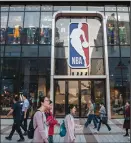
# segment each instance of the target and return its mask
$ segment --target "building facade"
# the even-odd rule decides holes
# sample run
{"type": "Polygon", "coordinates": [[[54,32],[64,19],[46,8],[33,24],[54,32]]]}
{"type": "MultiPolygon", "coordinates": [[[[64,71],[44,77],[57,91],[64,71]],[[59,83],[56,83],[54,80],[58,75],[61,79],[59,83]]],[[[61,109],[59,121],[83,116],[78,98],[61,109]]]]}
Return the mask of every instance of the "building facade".
{"type": "Polygon", "coordinates": [[[129,14],[130,10],[129,3],[123,5],[119,3],[108,4],[100,3],[97,5],[94,3],[84,3],[71,3],[57,4],[49,3],[43,3],[31,5],[27,4],[27,3],[19,5],[1,5],[1,9],[0,50],[0,75],[1,109],[1,114],[3,118],[8,111],[12,103],[11,99],[13,94],[20,94],[26,93],[33,101],[32,110],[36,108],[39,97],[45,95],[53,98],[54,106],[54,114],[58,117],[63,117],[67,112],[68,105],[75,104],[77,107],[76,117],[86,117],[87,102],[91,99],[95,101],[96,105],[96,115],[98,112],[100,102],[104,102],[106,106],[110,104],[110,110],[111,118],[123,118],[123,111],[116,112],[113,108],[123,106],[126,100],[129,100],[130,94],[130,39],[130,27],[129,14]],[[70,23],[78,23],[80,22],[89,24],[89,40],[90,46],[89,50],[90,60],[90,67],[85,69],[79,68],[71,68],[68,63],[69,53],[69,27],[70,23]],[[95,16],[67,16],[56,19],[55,26],[55,34],[52,36],[52,20],[54,13],[59,11],[97,11],[102,13],[106,18],[106,23],[108,63],[105,63],[105,48],[103,34],[104,32],[102,20],[95,16]],[[54,69],[54,74],[57,78],[51,81],[51,62],[52,40],[54,40],[54,61],[53,65],[54,69]],[[109,96],[110,100],[107,100],[107,94],[106,85],[107,83],[106,78],[102,78],[106,75],[106,69],[105,65],[108,65],[109,77],[109,96]],[[51,82],[55,83],[52,90],[51,88],[51,82]]]}

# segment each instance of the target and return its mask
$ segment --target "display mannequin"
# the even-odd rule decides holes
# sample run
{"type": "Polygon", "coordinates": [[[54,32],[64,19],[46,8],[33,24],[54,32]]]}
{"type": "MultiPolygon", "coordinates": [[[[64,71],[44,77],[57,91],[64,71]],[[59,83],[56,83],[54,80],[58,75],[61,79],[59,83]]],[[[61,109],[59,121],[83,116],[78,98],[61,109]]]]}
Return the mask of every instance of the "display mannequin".
{"type": "Polygon", "coordinates": [[[120,44],[126,44],[126,29],[123,23],[122,22],[119,26],[119,34],[120,44]]]}
{"type": "Polygon", "coordinates": [[[32,44],[30,43],[34,44],[34,36],[36,32],[36,30],[35,26],[32,25],[31,24],[27,30],[28,44],[32,44]]]}
{"type": "Polygon", "coordinates": [[[51,42],[51,41],[50,38],[51,40],[50,35],[51,37],[50,32],[50,28],[49,30],[48,26],[44,26],[42,23],[41,30],[41,34],[40,32],[41,38],[41,43],[44,44],[50,44],[51,42]]]}
{"type": "Polygon", "coordinates": [[[18,43],[20,43],[20,26],[19,25],[15,25],[13,33],[14,35],[14,42],[13,43],[15,44],[17,39],[18,39],[18,43]]]}
{"type": "Polygon", "coordinates": [[[110,23],[109,22],[108,29],[108,44],[114,44],[114,25],[110,23]]]}
{"type": "Polygon", "coordinates": [[[5,43],[5,28],[1,28],[0,31],[0,43],[3,43],[1,44],[5,43]]]}

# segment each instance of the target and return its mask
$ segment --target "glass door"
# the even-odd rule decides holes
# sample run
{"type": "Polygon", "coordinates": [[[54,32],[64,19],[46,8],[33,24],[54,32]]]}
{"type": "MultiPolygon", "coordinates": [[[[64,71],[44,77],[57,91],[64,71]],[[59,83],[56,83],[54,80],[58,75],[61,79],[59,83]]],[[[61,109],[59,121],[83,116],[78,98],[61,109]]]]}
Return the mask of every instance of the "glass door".
{"type": "Polygon", "coordinates": [[[74,80],[70,81],[68,81],[68,101],[67,114],[68,112],[68,108],[71,104],[76,106],[77,108],[76,115],[78,118],[79,114],[79,106],[80,108],[79,103],[79,95],[80,97],[79,93],[78,82],[77,80],[72,81],[74,80]]]}

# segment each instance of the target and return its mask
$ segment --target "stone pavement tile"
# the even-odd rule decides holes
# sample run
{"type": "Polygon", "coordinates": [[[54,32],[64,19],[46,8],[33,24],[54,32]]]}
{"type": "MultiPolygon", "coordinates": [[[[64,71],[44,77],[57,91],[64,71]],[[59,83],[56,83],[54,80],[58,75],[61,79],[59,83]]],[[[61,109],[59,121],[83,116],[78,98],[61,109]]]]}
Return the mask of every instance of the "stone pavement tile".
{"type": "Polygon", "coordinates": [[[80,138],[80,142],[82,143],[86,143],[86,140],[84,135],[79,135],[80,138]]]}
{"type": "Polygon", "coordinates": [[[60,136],[58,135],[54,135],[54,143],[59,143],[60,141],[60,136]]]}

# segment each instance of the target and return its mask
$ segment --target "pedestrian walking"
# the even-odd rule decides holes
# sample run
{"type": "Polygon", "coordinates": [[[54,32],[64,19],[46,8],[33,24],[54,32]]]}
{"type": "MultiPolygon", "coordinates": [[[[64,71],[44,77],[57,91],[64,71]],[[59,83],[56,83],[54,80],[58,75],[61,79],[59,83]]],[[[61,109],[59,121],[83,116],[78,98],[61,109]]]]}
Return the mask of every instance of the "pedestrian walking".
{"type": "Polygon", "coordinates": [[[24,131],[25,131],[24,134],[25,135],[27,135],[27,122],[29,114],[29,102],[27,98],[27,96],[25,93],[23,96],[24,103],[23,101],[22,112],[21,126],[24,131]]]}
{"type": "Polygon", "coordinates": [[[19,135],[20,137],[21,138],[17,141],[19,142],[24,141],[24,136],[23,138],[22,132],[20,128],[21,114],[21,107],[19,103],[19,96],[14,96],[13,99],[13,103],[15,104],[13,104],[11,109],[9,113],[8,112],[7,117],[13,113],[13,118],[14,122],[12,126],[12,129],[8,137],[4,137],[8,140],[11,140],[13,135],[16,130],[19,135]]]}
{"type": "Polygon", "coordinates": [[[55,127],[55,125],[61,126],[60,125],[58,122],[53,116],[52,111],[51,113],[53,106],[51,99],[50,101],[50,105],[48,109],[45,113],[48,125],[48,139],[49,143],[53,143],[54,127],[55,127]]]}
{"type": "Polygon", "coordinates": [[[110,132],[111,130],[111,129],[107,122],[108,122],[108,118],[106,112],[106,110],[103,103],[101,103],[100,106],[99,114],[100,120],[98,124],[98,127],[96,132],[98,132],[99,131],[101,127],[101,123],[105,124],[110,132]]]}
{"type": "Polygon", "coordinates": [[[70,105],[68,113],[70,114],[66,115],[65,120],[66,134],[64,138],[64,142],[70,143],[74,143],[76,138],[75,135],[75,126],[74,117],[73,116],[75,115],[76,111],[76,107],[74,105],[70,105]]]}
{"type": "Polygon", "coordinates": [[[91,101],[90,99],[89,104],[89,108],[87,116],[88,117],[86,123],[85,122],[85,127],[86,127],[90,124],[91,124],[92,119],[93,120],[94,126],[94,128],[97,128],[97,124],[94,116],[94,106],[91,101]]]}
{"type": "Polygon", "coordinates": [[[45,97],[40,97],[39,101],[39,105],[37,110],[35,114],[34,113],[33,121],[33,125],[35,130],[34,133],[33,142],[36,143],[48,143],[48,128],[46,120],[45,112],[49,107],[49,101],[48,97],[43,96],[45,97]]]}
{"type": "Polygon", "coordinates": [[[124,136],[129,136],[128,130],[130,129],[130,101],[127,101],[125,105],[124,119],[124,120],[123,128],[125,128],[126,132],[124,136]]]}

